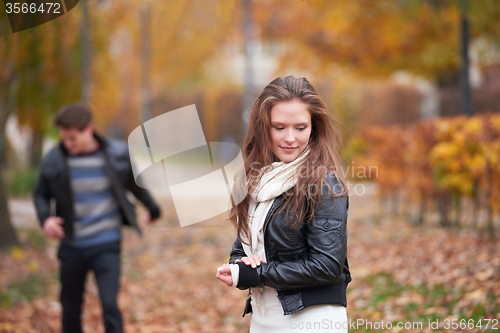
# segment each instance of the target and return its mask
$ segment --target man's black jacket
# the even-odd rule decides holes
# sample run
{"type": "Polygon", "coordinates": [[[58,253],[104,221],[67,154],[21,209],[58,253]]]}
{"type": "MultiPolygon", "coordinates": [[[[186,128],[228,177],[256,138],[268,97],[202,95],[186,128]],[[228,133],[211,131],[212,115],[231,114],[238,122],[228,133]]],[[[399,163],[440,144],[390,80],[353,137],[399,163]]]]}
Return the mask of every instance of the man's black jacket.
{"type": "MultiPolygon", "coordinates": [[[[74,229],[75,217],[73,201],[73,193],[71,189],[67,158],[68,153],[61,142],[49,152],[43,159],[33,195],[38,218],[42,226],[46,218],[56,215],[64,220],[63,226],[65,233],[64,241],[72,241],[74,237],[74,229]],[[55,214],[51,210],[51,200],[55,201],[55,214]]],[[[147,207],[153,220],[160,216],[160,210],[148,191],[135,184],[127,143],[119,141],[106,139],[95,133],[93,134],[99,143],[104,154],[106,172],[110,180],[113,192],[120,208],[123,224],[134,227],[140,235],[142,234],[137,222],[134,205],[127,197],[128,190],[147,207]]]]}
{"type": "MultiPolygon", "coordinates": [[[[333,200],[332,193],[325,183],[322,189],[322,199],[313,217],[309,223],[300,225],[298,229],[292,227],[289,223],[285,210],[279,212],[279,207],[284,201],[283,195],[276,198],[267,214],[264,226],[264,243],[266,255],[266,262],[254,269],[241,262],[237,262],[240,270],[237,288],[242,289],[267,286],[277,289],[279,299],[282,305],[285,315],[292,314],[310,305],[323,304],[341,304],[347,307],[346,296],[346,288],[351,279],[347,258],[347,220],[349,201],[347,195],[339,196],[333,200]]],[[[233,263],[238,259],[246,256],[239,238],[237,238],[231,251],[229,263],[233,263]]],[[[344,189],[333,174],[328,174],[325,178],[333,191],[337,195],[344,193],[344,189]]],[[[243,315],[252,311],[247,297],[247,302],[243,315]]]]}

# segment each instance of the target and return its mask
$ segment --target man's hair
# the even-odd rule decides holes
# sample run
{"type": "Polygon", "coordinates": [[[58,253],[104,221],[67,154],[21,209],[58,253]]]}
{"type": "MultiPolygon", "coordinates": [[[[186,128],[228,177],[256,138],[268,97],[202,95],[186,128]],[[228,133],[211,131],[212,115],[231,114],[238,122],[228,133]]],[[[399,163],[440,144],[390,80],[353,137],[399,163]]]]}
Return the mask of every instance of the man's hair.
{"type": "Polygon", "coordinates": [[[91,106],[87,104],[80,102],[68,104],[60,108],[54,119],[54,125],[59,128],[68,129],[72,128],[76,128],[81,131],[88,125],[92,122],[92,117],[91,106]]]}

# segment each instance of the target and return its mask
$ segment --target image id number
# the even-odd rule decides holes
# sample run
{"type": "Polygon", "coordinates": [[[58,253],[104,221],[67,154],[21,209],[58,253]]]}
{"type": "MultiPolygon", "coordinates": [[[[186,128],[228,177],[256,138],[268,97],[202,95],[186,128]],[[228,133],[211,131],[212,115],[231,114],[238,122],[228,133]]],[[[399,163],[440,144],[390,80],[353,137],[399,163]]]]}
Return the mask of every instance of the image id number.
{"type": "Polygon", "coordinates": [[[41,3],[37,8],[37,4],[33,3],[30,4],[26,3],[6,3],[6,10],[7,14],[16,13],[56,13],[60,14],[60,7],[61,7],[60,3],[41,3]]]}

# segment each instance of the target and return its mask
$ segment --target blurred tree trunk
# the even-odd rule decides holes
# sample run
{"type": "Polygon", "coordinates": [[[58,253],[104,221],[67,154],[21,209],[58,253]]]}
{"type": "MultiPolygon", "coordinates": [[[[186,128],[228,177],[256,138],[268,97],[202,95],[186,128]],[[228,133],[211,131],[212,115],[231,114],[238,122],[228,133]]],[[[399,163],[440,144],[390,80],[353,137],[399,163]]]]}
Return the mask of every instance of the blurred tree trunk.
{"type": "Polygon", "coordinates": [[[479,185],[477,180],[474,181],[473,192],[473,209],[471,221],[470,223],[473,228],[477,228],[478,223],[478,219],[480,207],[480,195],[479,197],[480,190],[479,185]]]}
{"type": "Polygon", "coordinates": [[[425,220],[426,212],[426,193],[423,191],[421,191],[420,194],[418,213],[418,214],[415,225],[423,225],[425,220]]]}
{"type": "Polygon", "coordinates": [[[242,0],[243,10],[243,31],[245,59],[244,68],[244,86],[243,105],[242,116],[243,128],[242,126],[243,136],[246,131],[248,126],[250,114],[250,110],[252,106],[254,98],[254,81],[253,64],[255,52],[255,44],[252,11],[252,0],[242,0]]]}
{"type": "Polygon", "coordinates": [[[450,194],[446,191],[444,190],[440,190],[437,194],[437,201],[439,217],[439,225],[443,227],[449,227],[450,225],[449,214],[449,210],[451,202],[451,198],[450,194]]]}
{"type": "MultiPolygon", "coordinates": [[[[19,244],[15,230],[12,225],[9,212],[8,205],[8,199],[6,195],[5,187],[3,181],[3,177],[0,177],[0,250],[4,250],[12,247],[13,246],[18,246],[19,244]]],[[[2,168],[0,172],[4,173],[2,168]]]]}
{"type": "Polygon", "coordinates": [[[4,250],[19,244],[15,230],[12,225],[8,207],[8,200],[3,180],[3,175],[6,164],[6,160],[7,140],[5,130],[7,121],[14,108],[14,102],[16,99],[17,87],[17,83],[15,79],[14,65],[11,58],[7,67],[7,74],[4,81],[0,82],[1,86],[0,93],[0,250],[4,250]]]}
{"type": "Polygon", "coordinates": [[[493,202],[492,198],[493,190],[493,171],[491,163],[489,159],[487,159],[486,172],[487,185],[485,194],[486,198],[487,229],[488,235],[489,233],[490,238],[494,238],[495,232],[494,223],[493,218],[494,220],[493,211],[493,202]]]}
{"type": "Polygon", "coordinates": [[[91,58],[92,52],[90,40],[89,10],[88,0],[80,0],[81,13],[80,34],[81,59],[82,91],[81,100],[86,103],[90,102],[91,90],[91,58]]]}
{"type": "Polygon", "coordinates": [[[42,158],[43,138],[43,134],[38,128],[34,127],[33,129],[32,127],[31,140],[30,159],[29,163],[31,168],[37,168],[41,163],[42,158]]]}
{"type": "Polygon", "coordinates": [[[151,48],[150,44],[151,32],[151,3],[146,3],[142,9],[140,15],[141,37],[141,82],[142,86],[141,91],[141,123],[149,120],[153,117],[151,83],[151,48]]]}
{"type": "Polygon", "coordinates": [[[462,199],[460,195],[456,193],[454,193],[452,197],[452,203],[454,212],[453,225],[458,228],[461,226],[461,220],[462,204],[461,199],[462,199]]]}
{"type": "Polygon", "coordinates": [[[460,68],[460,88],[461,108],[463,113],[469,116],[472,116],[474,112],[472,103],[469,72],[469,35],[470,31],[469,20],[467,16],[469,9],[469,4],[468,0],[462,0],[459,2],[460,12],[460,39],[461,43],[460,48],[460,57],[461,61],[460,68]]]}

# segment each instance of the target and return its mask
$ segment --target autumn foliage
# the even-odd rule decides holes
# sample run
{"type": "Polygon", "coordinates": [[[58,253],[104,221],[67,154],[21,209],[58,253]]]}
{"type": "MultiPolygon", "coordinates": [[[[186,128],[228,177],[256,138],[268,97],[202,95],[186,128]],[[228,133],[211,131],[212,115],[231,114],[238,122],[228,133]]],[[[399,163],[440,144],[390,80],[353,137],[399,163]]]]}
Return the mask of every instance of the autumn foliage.
{"type": "Polygon", "coordinates": [[[435,202],[439,217],[439,223],[444,226],[451,224],[449,212],[454,212],[454,224],[461,224],[463,218],[462,207],[471,207],[470,224],[477,226],[480,220],[484,220],[489,231],[493,231],[493,218],[500,213],[499,201],[500,197],[500,114],[488,113],[471,117],[460,116],[437,118],[421,122],[412,126],[377,126],[367,128],[350,141],[347,152],[356,168],[368,168],[375,165],[378,170],[377,177],[371,177],[379,185],[380,195],[387,197],[403,198],[403,203],[407,213],[411,212],[412,206],[408,203],[418,201],[419,214],[414,221],[422,223],[426,212],[431,211],[431,204],[435,202]]]}

